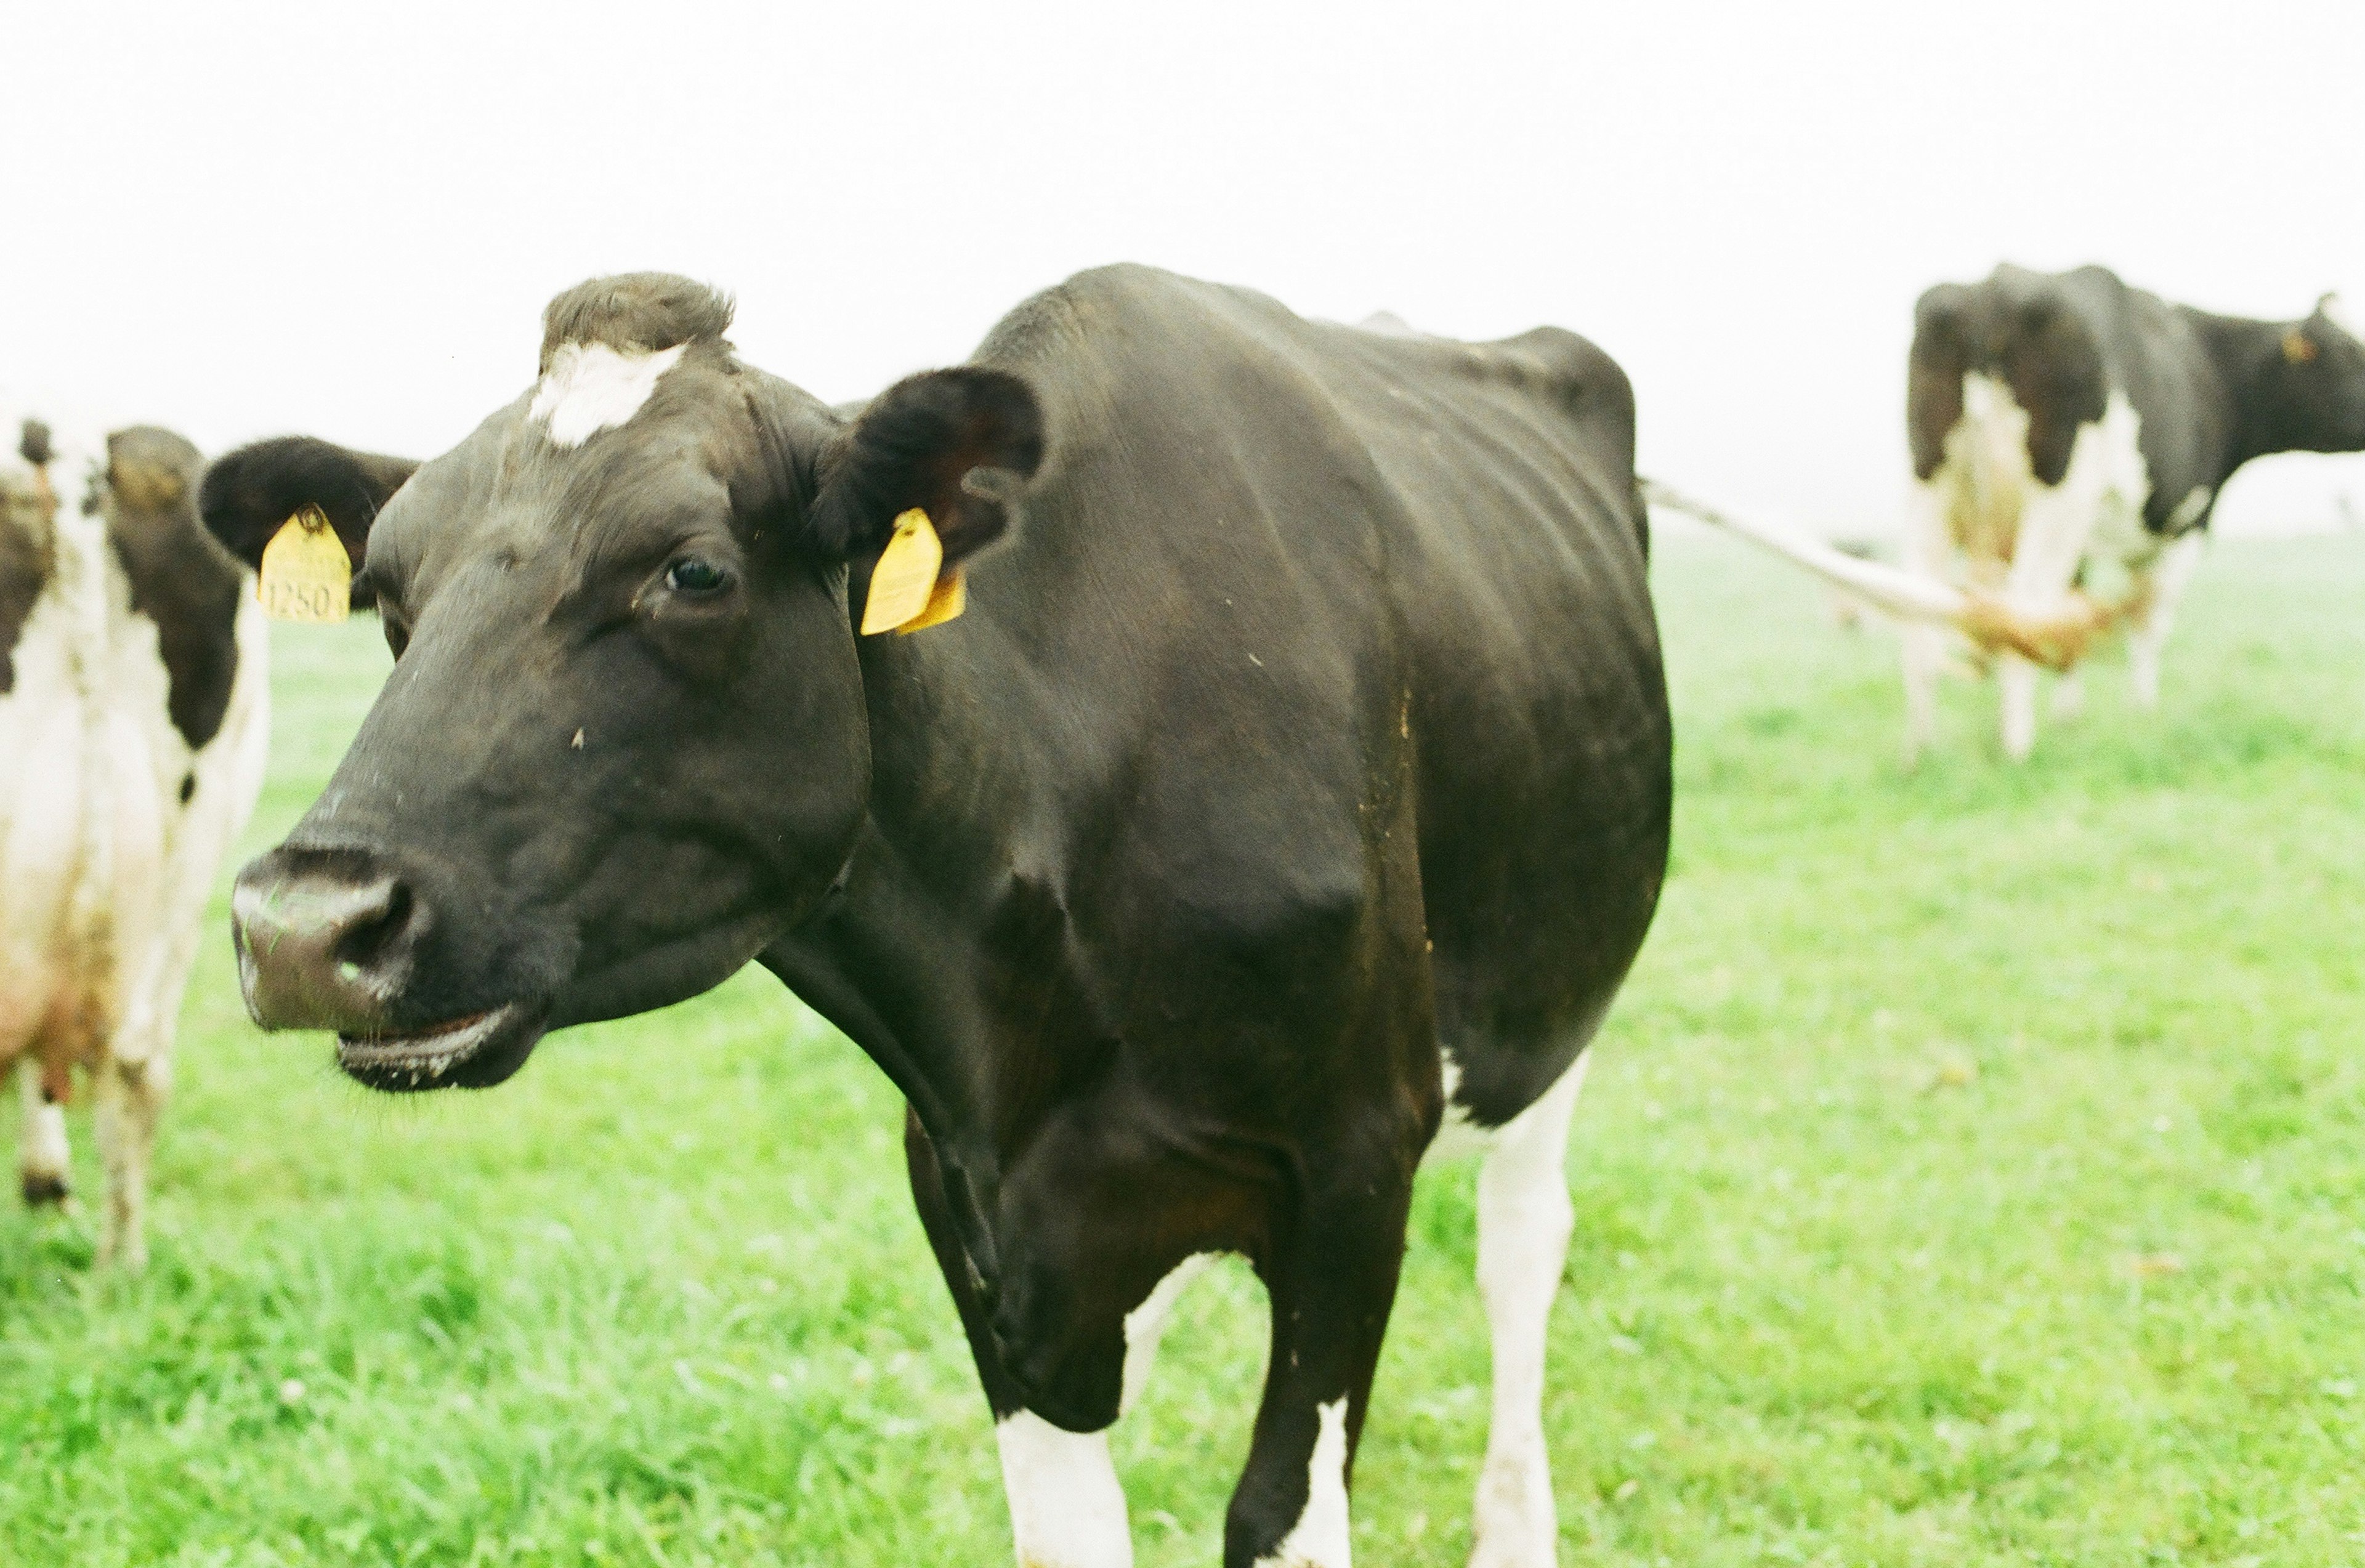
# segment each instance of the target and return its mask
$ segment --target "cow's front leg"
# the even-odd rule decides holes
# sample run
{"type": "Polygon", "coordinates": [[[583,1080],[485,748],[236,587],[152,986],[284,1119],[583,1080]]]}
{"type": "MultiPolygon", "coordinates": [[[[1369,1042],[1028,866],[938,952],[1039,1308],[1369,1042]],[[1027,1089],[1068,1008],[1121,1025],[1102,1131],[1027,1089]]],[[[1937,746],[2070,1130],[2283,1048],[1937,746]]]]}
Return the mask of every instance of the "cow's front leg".
{"type": "Polygon", "coordinates": [[[106,1216],[100,1242],[100,1260],[136,1271],[147,1263],[144,1225],[147,1176],[159,1114],[170,1086],[169,1057],[160,1054],[144,1060],[128,1061],[109,1056],[103,1060],[96,1077],[95,1133],[106,1178],[106,1216]]]}
{"type": "Polygon", "coordinates": [[[1352,1462],[1401,1266],[1411,1171],[1407,1162],[1381,1153],[1357,1161],[1312,1161],[1298,1176],[1308,1191],[1269,1260],[1260,1260],[1272,1309],[1268,1377],[1246,1467],[1227,1517],[1225,1568],[1350,1568],[1349,1484],[1352,1462]]]}
{"type": "Polygon", "coordinates": [[[1019,1568],[1130,1568],[1133,1560],[1126,1500],[1110,1456],[1106,1429],[1079,1433],[1063,1428],[1026,1406],[1025,1394],[1005,1369],[981,1281],[962,1246],[936,1152],[916,1115],[907,1113],[906,1154],[918,1213],[963,1324],[993,1417],[1019,1568]]]}
{"type": "Polygon", "coordinates": [[[996,1420],[996,1434],[1019,1568],[1128,1568],[1133,1560],[1126,1502],[1110,1456],[1106,1430],[1084,1434],[1069,1432],[1024,1408],[996,1420]]]}

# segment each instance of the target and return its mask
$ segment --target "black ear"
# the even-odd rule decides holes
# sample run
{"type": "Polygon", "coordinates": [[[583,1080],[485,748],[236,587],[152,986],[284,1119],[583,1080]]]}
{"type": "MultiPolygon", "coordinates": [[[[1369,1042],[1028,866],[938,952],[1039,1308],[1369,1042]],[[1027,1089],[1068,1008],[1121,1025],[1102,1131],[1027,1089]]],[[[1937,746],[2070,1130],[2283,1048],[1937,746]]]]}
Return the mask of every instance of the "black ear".
{"type": "MultiPolygon", "coordinates": [[[[315,438],[292,436],[262,441],[226,454],[207,469],[199,490],[199,509],[207,529],[248,566],[259,566],[263,548],[287,520],[308,505],[319,507],[331,521],[357,570],[364,557],[369,529],[385,504],[419,465],[416,461],[352,451],[315,438]]],[[[362,608],[369,602],[365,588],[357,588],[354,604],[362,608]]]]}
{"type": "Polygon", "coordinates": [[[842,450],[829,462],[808,522],[813,543],[825,554],[847,559],[874,555],[884,547],[897,517],[913,507],[925,510],[942,543],[947,567],[975,554],[1004,532],[1019,489],[1039,468],[1045,449],[1041,409],[1031,388],[1017,376],[977,366],[925,373],[899,383],[869,403],[846,434],[842,450]]]}

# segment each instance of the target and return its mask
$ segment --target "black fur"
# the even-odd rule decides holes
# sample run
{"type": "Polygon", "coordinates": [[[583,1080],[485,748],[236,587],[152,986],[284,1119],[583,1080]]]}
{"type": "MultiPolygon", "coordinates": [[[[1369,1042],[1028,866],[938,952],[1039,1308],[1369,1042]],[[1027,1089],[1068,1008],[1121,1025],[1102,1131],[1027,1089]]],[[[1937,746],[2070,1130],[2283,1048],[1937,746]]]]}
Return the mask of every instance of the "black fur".
{"type": "Polygon", "coordinates": [[[240,662],[235,631],[243,578],[234,560],[199,523],[195,497],[204,461],[195,447],[175,433],[152,427],[136,427],[109,435],[103,506],[109,539],[130,583],[133,611],[150,617],[158,626],[160,649],[171,682],[167,706],[172,722],[193,751],[203,749],[220,731],[240,662]]]}
{"type": "Polygon", "coordinates": [[[49,581],[54,566],[54,543],[49,512],[52,510],[30,485],[0,476],[0,696],[9,693],[15,686],[14,651],[34,606],[49,581]]]}

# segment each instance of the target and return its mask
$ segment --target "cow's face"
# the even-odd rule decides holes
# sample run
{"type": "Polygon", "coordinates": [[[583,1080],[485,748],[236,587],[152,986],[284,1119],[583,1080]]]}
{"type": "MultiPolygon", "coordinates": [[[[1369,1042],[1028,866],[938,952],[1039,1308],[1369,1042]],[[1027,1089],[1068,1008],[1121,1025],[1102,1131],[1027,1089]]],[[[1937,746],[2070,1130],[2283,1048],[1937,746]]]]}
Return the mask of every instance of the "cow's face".
{"type": "Polygon", "coordinates": [[[2326,296],[2313,314],[2285,333],[2282,342],[2285,419],[2292,423],[2290,445],[2298,450],[2341,452],[2365,450],[2365,328],[2335,296],[2326,296]]]}
{"type": "Polygon", "coordinates": [[[286,843],[245,869],[233,899],[248,1006],[265,1026],[335,1028],[346,1070],[381,1088],[491,1084],[513,1071],[546,1028],[661,1006],[718,983],[813,908],[845,865],[867,806],[870,749],[846,584],[874,559],[900,511],[917,505],[939,521],[948,562],[989,542],[1004,525],[1000,487],[972,470],[1032,472],[1040,454],[1035,403],[1021,383],[989,371],[952,370],[902,383],[849,424],[804,394],[740,364],[720,336],[728,307],[682,280],[642,276],[588,285],[553,303],[541,380],[452,452],[419,468],[389,499],[368,538],[366,569],[398,663],[331,785],[286,843]]]}

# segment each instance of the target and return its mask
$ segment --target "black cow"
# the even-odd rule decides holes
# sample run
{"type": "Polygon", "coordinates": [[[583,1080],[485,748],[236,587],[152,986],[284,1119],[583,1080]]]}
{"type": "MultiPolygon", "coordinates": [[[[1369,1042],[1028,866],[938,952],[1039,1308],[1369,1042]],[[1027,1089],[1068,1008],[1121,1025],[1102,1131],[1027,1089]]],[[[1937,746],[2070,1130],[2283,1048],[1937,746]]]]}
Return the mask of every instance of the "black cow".
{"type": "MultiPolygon", "coordinates": [[[[1261,296],[1126,266],[1087,274],[1023,304],[963,366],[914,376],[844,414],[734,357],[724,301],[684,280],[646,274],[585,284],[548,308],[540,381],[386,500],[364,568],[399,663],[331,786],[285,844],[247,868],[233,899],[248,1006],[265,1027],[336,1029],[345,1070],[387,1090],[499,1082],[550,1028],[669,1004],[758,960],[866,1050],[906,1096],[912,1184],[996,1417],[1021,1560],[1056,1564],[1129,1562],[1125,1512],[1104,1439],[1181,1273],[1204,1254],[1245,1253],[1273,1303],[1268,1383],[1227,1530],[1226,1562],[1345,1563],[1348,1472],[1397,1279],[1414,1171],[1445,1118],[1496,1135],[1481,1182],[1480,1272],[1494,1326],[1498,1403],[1477,1506],[1481,1562],[1549,1563],[1555,1532],[1540,1414],[1544,1328],[1570,1226],[1562,1152],[1583,1058],[1653,913],[1668,844],[1670,734],[1632,465],[1633,405],[1624,375],[1592,344],[1552,329],[1478,346],[1305,322],[1261,296]],[[918,634],[857,634],[882,550],[914,509],[931,520],[969,612],[918,634]]],[[[296,500],[258,453],[233,461],[277,514],[296,500]]],[[[387,492],[395,471],[359,457],[331,481],[387,492]]]]}
{"type": "MultiPolygon", "coordinates": [[[[2365,346],[2328,297],[2300,321],[2239,319],[2167,303],[2092,265],[2054,276],[2006,265],[1980,285],[1935,286],[1921,297],[1911,354],[1907,414],[1918,501],[1906,535],[1908,566],[1929,576],[1967,576],[1968,588],[1992,599],[1970,631],[2001,658],[2003,748],[2019,760],[2034,747],[2035,661],[2070,671],[2097,635],[2126,626],[2137,700],[2157,702],[2160,654],[2220,490],[2240,465],[2269,453],[2365,451],[2365,346]]],[[[1934,685],[1945,655],[1941,631],[1924,626],[1905,634],[1909,762],[1933,734],[1934,685]]],[[[2066,679],[2056,703],[2074,708],[2079,688],[2066,679]]]]}

